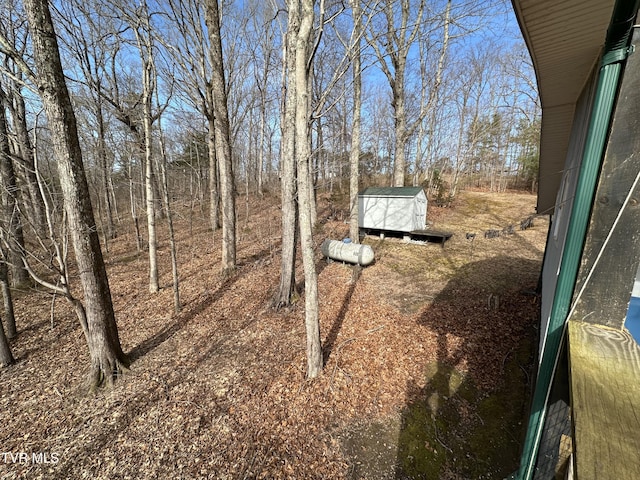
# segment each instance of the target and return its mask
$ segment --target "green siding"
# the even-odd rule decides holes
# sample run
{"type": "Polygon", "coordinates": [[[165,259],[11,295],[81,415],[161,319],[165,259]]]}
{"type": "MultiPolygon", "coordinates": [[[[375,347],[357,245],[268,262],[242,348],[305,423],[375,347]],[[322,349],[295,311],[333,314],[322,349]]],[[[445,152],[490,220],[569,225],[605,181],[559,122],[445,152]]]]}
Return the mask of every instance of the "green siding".
{"type": "Polygon", "coordinates": [[[540,362],[521,462],[516,478],[520,480],[531,480],[535,475],[535,466],[540,439],[542,435],[550,388],[558,361],[560,348],[565,339],[565,328],[580,263],[599,172],[609,131],[611,119],[625,59],[632,21],[621,22],[620,19],[633,19],[638,9],[638,0],[618,0],[616,4],[600,69],[599,80],[593,107],[575,196],[572,209],[567,237],[556,287],[548,330],[540,362]]]}
{"type": "Polygon", "coordinates": [[[370,187],[359,193],[359,196],[384,197],[413,197],[417,195],[422,191],[423,191],[422,187],[370,187]]]}

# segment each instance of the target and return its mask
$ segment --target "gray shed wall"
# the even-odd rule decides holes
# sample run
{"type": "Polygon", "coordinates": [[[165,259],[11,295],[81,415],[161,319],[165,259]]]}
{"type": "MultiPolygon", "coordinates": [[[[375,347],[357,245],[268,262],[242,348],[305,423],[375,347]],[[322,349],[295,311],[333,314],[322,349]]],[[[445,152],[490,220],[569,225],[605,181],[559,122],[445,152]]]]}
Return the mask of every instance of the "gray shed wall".
{"type": "Polygon", "coordinates": [[[413,197],[359,195],[359,228],[405,232],[426,229],[427,198],[422,191],[413,197]]]}

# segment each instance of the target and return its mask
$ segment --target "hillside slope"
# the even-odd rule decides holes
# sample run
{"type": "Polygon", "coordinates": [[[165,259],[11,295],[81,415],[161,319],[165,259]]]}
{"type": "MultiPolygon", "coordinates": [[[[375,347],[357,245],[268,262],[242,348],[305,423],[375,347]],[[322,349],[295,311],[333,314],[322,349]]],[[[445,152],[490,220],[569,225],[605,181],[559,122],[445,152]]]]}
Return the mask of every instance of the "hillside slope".
{"type": "MultiPolygon", "coordinates": [[[[108,271],[123,347],[133,360],[131,370],[111,388],[89,396],[82,387],[88,358],[82,331],[68,305],[41,291],[18,292],[15,310],[20,334],[11,344],[18,363],[0,371],[0,437],[4,452],[29,454],[29,461],[0,461],[0,478],[175,478],[502,478],[516,467],[523,418],[526,412],[538,309],[537,298],[529,293],[536,288],[547,229],[546,219],[537,219],[533,228],[494,238],[484,238],[483,231],[516,224],[531,214],[536,200],[532,195],[465,192],[452,208],[429,207],[432,227],[455,233],[443,248],[436,244],[416,244],[366,237],[376,254],[376,263],[364,269],[354,284],[352,267],[318,258],[322,334],[326,365],[321,379],[305,381],[303,301],[287,311],[275,312],[268,307],[279,272],[279,199],[252,200],[249,216],[239,215],[239,269],[226,281],[218,277],[220,233],[211,234],[204,220],[189,221],[189,211],[177,222],[183,312],[173,315],[168,246],[163,232],[160,248],[161,293],[148,293],[145,255],[136,253],[134,237],[123,230],[107,255],[108,271]],[[34,462],[40,452],[55,456],[55,463],[34,462]],[[478,233],[473,240],[466,239],[466,232],[478,233]]],[[[322,196],[316,241],[347,236],[343,204],[322,196]]]]}

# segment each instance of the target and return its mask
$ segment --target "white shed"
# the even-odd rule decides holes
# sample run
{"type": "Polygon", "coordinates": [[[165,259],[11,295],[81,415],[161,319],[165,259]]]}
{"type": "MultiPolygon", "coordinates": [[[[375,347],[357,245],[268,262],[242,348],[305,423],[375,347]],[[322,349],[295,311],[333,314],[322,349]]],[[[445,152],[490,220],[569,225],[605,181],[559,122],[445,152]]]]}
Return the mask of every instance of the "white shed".
{"type": "Polygon", "coordinates": [[[426,229],[427,199],[422,187],[370,187],[361,192],[358,197],[359,205],[359,228],[364,229],[393,231],[400,232],[410,232],[426,229]]]}

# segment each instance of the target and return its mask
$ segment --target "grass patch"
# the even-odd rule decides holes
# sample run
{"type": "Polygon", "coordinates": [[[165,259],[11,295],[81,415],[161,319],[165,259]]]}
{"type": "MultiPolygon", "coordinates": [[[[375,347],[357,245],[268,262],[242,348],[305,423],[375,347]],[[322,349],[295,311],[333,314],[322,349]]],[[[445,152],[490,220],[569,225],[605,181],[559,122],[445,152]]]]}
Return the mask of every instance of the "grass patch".
{"type": "Polygon", "coordinates": [[[530,363],[531,345],[522,345],[505,363],[504,382],[496,391],[486,394],[476,387],[471,379],[450,366],[440,363],[431,364],[427,368],[427,385],[416,393],[416,398],[407,406],[402,415],[401,428],[398,440],[398,451],[397,478],[433,479],[454,477],[471,478],[504,478],[517,469],[520,451],[520,440],[524,430],[523,420],[529,392],[528,377],[522,366],[530,363]]]}

